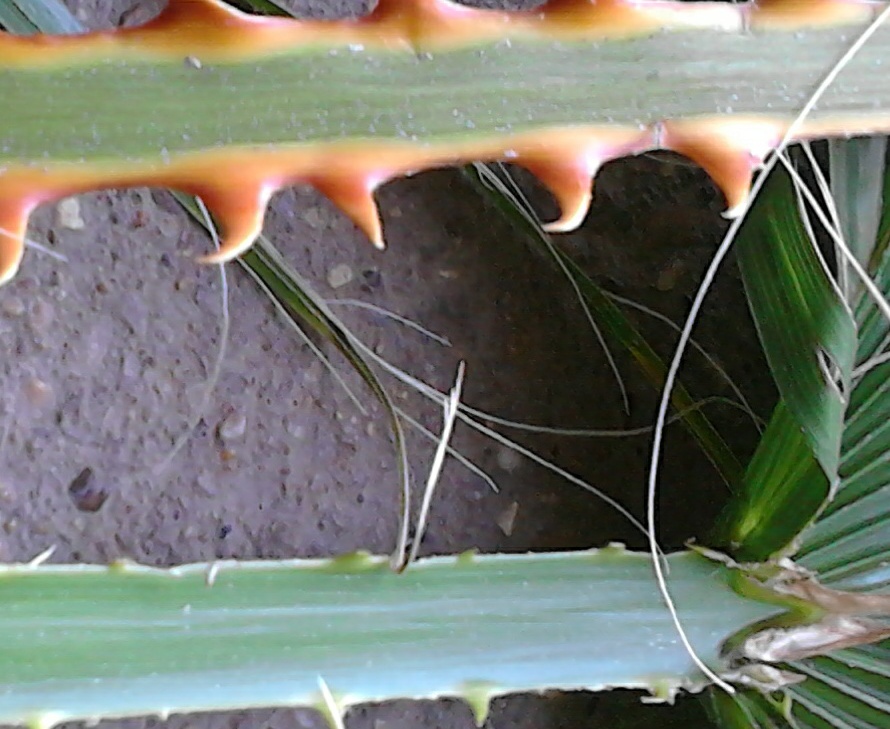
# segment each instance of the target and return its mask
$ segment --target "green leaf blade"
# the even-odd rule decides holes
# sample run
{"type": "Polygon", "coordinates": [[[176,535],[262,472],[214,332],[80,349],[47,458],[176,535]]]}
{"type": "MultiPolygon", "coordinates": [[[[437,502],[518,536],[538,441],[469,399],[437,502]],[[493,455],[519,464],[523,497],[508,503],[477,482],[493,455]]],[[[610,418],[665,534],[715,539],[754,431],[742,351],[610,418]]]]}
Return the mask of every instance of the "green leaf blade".
{"type": "Polygon", "coordinates": [[[760,198],[761,204],[755,206],[743,227],[736,245],[741,269],[752,312],[770,366],[783,399],[806,435],[814,454],[831,482],[837,479],[845,404],[843,394],[852,370],[857,341],[854,321],[839,298],[815,252],[801,221],[789,176],[778,170],[771,175],[760,198]],[[841,381],[837,384],[827,381],[826,368],[836,368],[841,381]]]}
{"type": "MultiPolygon", "coordinates": [[[[856,313],[858,344],[842,436],[838,489],[831,502],[827,503],[814,524],[801,536],[798,560],[801,565],[818,572],[822,581],[839,590],[887,590],[890,582],[887,566],[890,555],[890,383],[890,363],[884,361],[890,344],[887,315],[844,258],[838,255],[839,285],[856,313]]],[[[872,140],[865,139],[831,143],[832,188],[842,229],[855,258],[864,266],[884,298],[890,290],[890,257],[887,246],[887,211],[890,207],[890,168],[886,164],[886,139],[872,140]]]]}
{"type": "Polygon", "coordinates": [[[724,545],[738,559],[744,561],[760,561],[780,552],[805,528],[828,496],[829,484],[824,472],[813,456],[809,443],[783,401],[777,406],[746,472],[743,487],[723,513],[715,531],[716,543],[724,545]]]}
{"type": "Polygon", "coordinates": [[[796,539],[839,486],[845,415],[858,342],[855,321],[809,237],[789,174],[779,167],[773,171],[739,233],[736,248],[749,304],[768,362],[782,398],[747,470],[743,491],[724,513],[719,531],[721,541],[740,559],[763,560],[796,545],[796,539]]]}

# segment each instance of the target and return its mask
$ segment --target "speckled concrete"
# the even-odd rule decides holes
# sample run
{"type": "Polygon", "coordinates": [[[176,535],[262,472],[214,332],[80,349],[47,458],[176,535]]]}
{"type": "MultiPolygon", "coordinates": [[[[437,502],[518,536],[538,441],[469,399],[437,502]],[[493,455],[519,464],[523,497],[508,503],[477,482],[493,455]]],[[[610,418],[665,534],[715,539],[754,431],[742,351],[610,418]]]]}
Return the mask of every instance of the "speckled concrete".
{"type": "MultiPolygon", "coordinates": [[[[30,249],[19,277],[0,292],[0,560],[24,560],[55,544],[54,561],[107,561],[122,557],[160,565],[225,557],[256,558],[328,555],[361,548],[388,553],[395,541],[398,488],[386,419],[349,367],[322,343],[341,376],[367,406],[363,414],[307,345],[295,337],[236,264],[228,267],[231,330],[219,380],[208,394],[207,383],[221,345],[221,286],[219,269],[196,266],[191,257],[210,245],[164,191],[133,190],[83,195],[72,210],[47,205],[34,216],[29,236],[67,259],[65,263],[30,249]],[[93,471],[87,487],[96,511],[80,511],[68,488],[85,467],[93,471]],[[169,454],[191,424],[196,424],[181,451],[169,454]]],[[[389,246],[383,254],[372,249],[347,219],[311,189],[285,190],[273,202],[266,233],[323,297],[366,301],[409,317],[450,340],[447,348],[374,313],[343,304],[336,310],[376,352],[442,389],[449,387],[459,359],[468,362],[464,401],[505,417],[552,425],[608,428],[644,424],[653,416],[654,396],[626,356],[618,356],[630,395],[630,415],[624,413],[613,378],[564,282],[526,250],[521,239],[465,186],[457,172],[444,171],[388,184],[379,194],[389,246]],[[347,266],[353,279],[334,290],[327,281],[335,267],[347,266]]],[[[679,318],[720,231],[720,198],[701,174],[685,165],[641,158],[610,165],[601,175],[593,211],[582,232],[561,239],[597,279],[622,294],[679,318]]],[[[615,538],[641,547],[641,537],[609,507],[488,440],[459,428],[454,443],[497,481],[499,494],[456,462],[448,462],[436,498],[424,552],[567,549],[600,545],[615,538]]],[[[620,693],[516,697],[495,702],[492,727],[702,726],[696,703],[686,700],[680,708],[635,710],[637,697],[620,693]]],[[[641,512],[648,439],[578,439],[520,434],[520,440],[641,512]]],[[[669,436],[662,490],[664,544],[671,547],[706,531],[726,494],[707,463],[684,434],[675,428],[669,436]]],[[[728,272],[713,297],[698,336],[725,364],[763,413],[771,396],[735,274],[728,272]]],[[[471,727],[470,713],[460,702],[396,702],[353,710],[346,721],[350,728],[471,727]]],[[[277,710],[113,723],[118,726],[289,728],[319,725],[311,712],[277,710]]],[[[146,0],[69,0],[69,4],[90,27],[144,22],[162,3],[146,0]]],[[[726,408],[709,411],[740,450],[750,449],[755,435],[743,416],[726,408]]],[[[403,386],[388,381],[399,402],[429,427],[438,428],[442,414],[403,386]]],[[[295,2],[300,11],[326,16],[363,12],[363,2],[295,2]]],[[[421,485],[432,453],[428,443],[414,433],[409,438],[414,481],[421,485]]],[[[698,396],[727,393],[694,356],[689,377],[698,396]]],[[[662,326],[643,319],[640,324],[665,353],[673,340],[662,326]]],[[[537,191],[544,210],[554,212],[549,198],[537,191]]]]}

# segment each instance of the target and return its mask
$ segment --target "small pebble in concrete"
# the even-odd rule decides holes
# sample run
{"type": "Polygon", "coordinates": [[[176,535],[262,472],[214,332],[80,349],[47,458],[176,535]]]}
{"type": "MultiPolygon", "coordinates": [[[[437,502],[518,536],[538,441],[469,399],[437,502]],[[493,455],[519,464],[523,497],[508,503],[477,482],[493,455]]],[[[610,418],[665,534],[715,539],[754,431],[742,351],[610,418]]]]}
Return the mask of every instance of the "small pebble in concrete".
{"type": "Polygon", "coordinates": [[[519,506],[517,502],[513,501],[510,505],[499,514],[497,516],[495,521],[503,533],[508,537],[512,535],[519,506]]]}
{"type": "Polygon", "coordinates": [[[345,264],[338,264],[329,270],[327,277],[327,281],[331,288],[337,289],[342,287],[351,282],[354,277],[353,271],[349,265],[345,264]]]}
{"type": "Polygon", "coordinates": [[[6,315],[10,317],[18,317],[25,313],[25,305],[23,299],[13,296],[0,300],[0,310],[6,315]]]}
{"type": "Polygon", "coordinates": [[[181,234],[183,227],[182,221],[180,217],[174,215],[155,213],[153,218],[157,225],[160,235],[163,240],[175,241],[181,234]]]}
{"type": "Polygon", "coordinates": [[[38,299],[33,305],[29,314],[29,323],[34,332],[38,334],[45,334],[48,330],[54,319],[55,310],[52,304],[43,299],[38,299]]]}
{"type": "Polygon", "coordinates": [[[286,425],[286,430],[291,437],[296,440],[304,440],[307,436],[307,428],[301,424],[288,422],[286,425]]]}
{"type": "Polygon", "coordinates": [[[500,447],[497,452],[496,457],[497,464],[500,468],[508,473],[512,473],[519,468],[522,462],[522,457],[518,452],[511,448],[507,447],[500,447]]]}
{"type": "Polygon", "coordinates": [[[24,390],[24,395],[29,405],[36,409],[41,410],[45,409],[54,401],[54,391],[50,384],[36,377],[32,377],[25,383],[24,390]]]}
{"type": "Polygon", "coordinates": [[[310,207],[302,215],[304,222],[311,228],[318,230],[327,226],[327,221],[321,209],[317,207],[310,207]]]}
{"type": "Polygon", "coordinates": [[[91,468],[86,467],[70,482],[68,492],[76,508],[81,511],[95,513],[102,507],[108,497],[108,490],[97,481],[91,468]]]}
{"type": "Polygon", "coordinates": [[[246,432],[247,426],[246,416],[242,413],[238,412],[233,412],[223,419],[218,425],[217,432],[220,440],[226,443],[243,438],[246,432]]]}
{"type": "Polygon", "coordinates": [[[60,225],[65,228],[72,230],[81,230],[85,227],[85,223],[81,215],[81,210],[79,200],[75,197],[70,197],[62,200],[56,206],[57,217],[60,225]]]}

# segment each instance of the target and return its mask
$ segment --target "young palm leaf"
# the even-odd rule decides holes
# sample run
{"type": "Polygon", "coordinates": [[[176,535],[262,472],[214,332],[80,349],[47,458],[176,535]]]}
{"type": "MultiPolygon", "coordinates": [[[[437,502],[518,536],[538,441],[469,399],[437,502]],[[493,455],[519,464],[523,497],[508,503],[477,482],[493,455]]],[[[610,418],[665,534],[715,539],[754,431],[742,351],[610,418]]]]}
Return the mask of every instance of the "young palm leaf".
{"type": "Polygon", "coordinates": [[[797,560],[809,569],[818,570],[824,581],[842,589],[885,589],[890,588],[890,483],[890,354],[890,319],[884,298],[890,291],[890,167],[884,169],[886,138],[879,145],[873,140],[857,140],[846,145],[832,144],[832,190],[841,187],[859,190],[858,204],[837,205],[841,228],[859,264],[867,269],[882,297],[881,302],[849,271],[850,263],[840,260],[838,268],[847,269],[847,281],[842,281],[856,323],[858,338],[852,388],[846,410],[840,456],[837,493],[820,514],[816,522],[803,536],[797,560]],[[870,166],[883,174],[862,175],[861,170],[870,166]]]}
{"type": "Polygon", "coordinates": [[[890,673],[887,669],[890,631],[890,425],[890,388],[888,381],[890,258],[887,252],[890,235],[890,171],[885,166],[886,140],[860,139],[830,144],[831,190],[813,156],[806,148],[811,174],[824,192],[820,201],[805,185],[794,167],[776,171],[737,239],[737,250],[752,312],[782,398],[748,470],[742,493],[726,514],[724,538],[738,559],[762,560],[784,554],[793,555],[797,565],[818,575],[818,584],[804,578],[794,590],[807,590],[826,614],[806,631],[775,633],[775,642],[762,647],[778,665],[808,679],[789,688],[782,702],[751,695],[713,698],[715,712],[728,723],[745,720],[759,727],[882,727],[890,710],[890,673]],[[822,252],[826,236],[837,260],[825,261],[822,252]]]}
{"type": "Polygon", "coordinates": [[[836,480],[844,404],[833,369],[850,376],[855,346],[854,323],[813,246],[800,216],[792,182],[787,173],[777,170],[766,183],[762,196],[750,212],[736,242],[736,251],[750,307],[772,372],[782,397],[746,473],[744,487],[726,512],[723,540],[738,559],[753,560],[765,559],[790,543],[810,520],[828,495],[830,481],[836,480]]]}

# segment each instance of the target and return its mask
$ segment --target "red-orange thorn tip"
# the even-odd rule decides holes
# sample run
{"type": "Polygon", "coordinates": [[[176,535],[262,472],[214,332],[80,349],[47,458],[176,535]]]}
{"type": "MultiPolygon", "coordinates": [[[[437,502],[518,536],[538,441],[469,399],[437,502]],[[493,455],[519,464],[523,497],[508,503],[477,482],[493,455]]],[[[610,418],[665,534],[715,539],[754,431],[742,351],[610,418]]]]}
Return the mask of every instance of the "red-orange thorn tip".
{"type": "Polygon", "coordinates": [[[485,37],[503,32],[503,28],[518,19],[515,13],[473,8],[446,0],[379,0],[372,13],[359,21],[360,26],[374,30],[377,34],[391,39],[401,38],[415,48],[421,48],[450,37],[457,42],[466,37],[485,37]]]}
{"type": "Polygon", "coordinates": [[[735,30],[741,28],[741,18],[737,8],[720,3],[708,2],[691,4],[674,1],[642,2],[638,0],[549,0],[542,7],[526,12],[530,15],[540,17],[542,22],[551,32],[581,34],[587,37],[599,36],[615,38],[641,34],[669,28],[693,28],[735,30]]]}
{"type": "Polygon", "coordinates": [[[544,229],[548,232],[570,232],[582,224],[592,201],[592,181],[602,164],[610,160],[655,148],[655,135],[652,129],[627,130],[603,128],[595,130],[565,130],[559,137],[549,140],[539,140],[532,148],[520,151],[515,160],[535,175],[552,193],[560,206],[561,214],[558,220],[545,224],[544,229]]]}
{"type": "Polygon", "coordinates": [[[383,249],[385,245],[379,213],[374,197],[374,191],[382,179],[375,176],[344,173],[344,174],[313,177],[310,181],[315,188],[333,202],[341,211],[347,215],[378,249],[383,249]]]}
{"type": "Polygon", "coordinates": [[[704,169],[724,194],[727,204],[726,217],[735,217],[745,209],[755,169],[761,165],[768,154],[781,142],[785,129],[781,123],[752,119],[738,119],[728,120],[724,118],[665,122],[661,131],[661,140],[663,148],[674,151],[687,157],[704,169]]]}
{"type": "Polygon", "coordinates": [[[285,18],[263,16],[243,12],[221,0],[168,0],[168,4],[156,18],[141,26],[116,32],[122,40],[130,36],[134,46],[142,44],[147,51],[151,49],[167,53],[197,54],[197,58],[204,56],[223,59],[292,45],[303,37],[302,27],[311,25],[285,18]]]}
{"type": "Polygon", "coordinates": [[[220,230],[219,250],[200,256],[198,260],[203,263],[215,264],[228,262],[240,256],[252,246],[262,231],[265,214],[268,203],[278,186],[265,181],[247,182],[240,179],[236,185],[193,183],[181,183],[178,187],[200,198],[212,214],[220,230]]]}
{"type": "Polygon", "coordinates": [[[538,178],[551,192],[556,199],[561,211],[560,218],[544,225],[544,230],[548,232],[568,232],[576,229],[584,222],[592,200],[592,180],[599,162],[589,165],[584,161],[571,160],[566,162],[557,159],[545,160],[522,160],[521,164],[538,178]]]}
{"type": "Polygon", "coordinates": [[[219,0],[167,0],[167,4],[157,18],[173,23],[187,23],[200,24],[217,22],[222,23],[230,23],[234,20],[240,20],[251,17],[232,6],[219,0]]]}
{"type": "Polygon", "coordinates": [[[12,279],[18,271],[24,252],[24,242],[30,210],[31,206],[15,200],[4,198],[0,193],[0,286],[12,279]]]}
{"type": "Polygon", "coordinates": [[[870,22],[884,7],[884,3],[876,3],[871,0],[761,0],[757,2],[749,2],[745,4],[744,11],[748,16],[747,26],[753,30],[770,30],[797,29],[807,27],[822,27],[841,24],[864,24],[870,22]]]}

